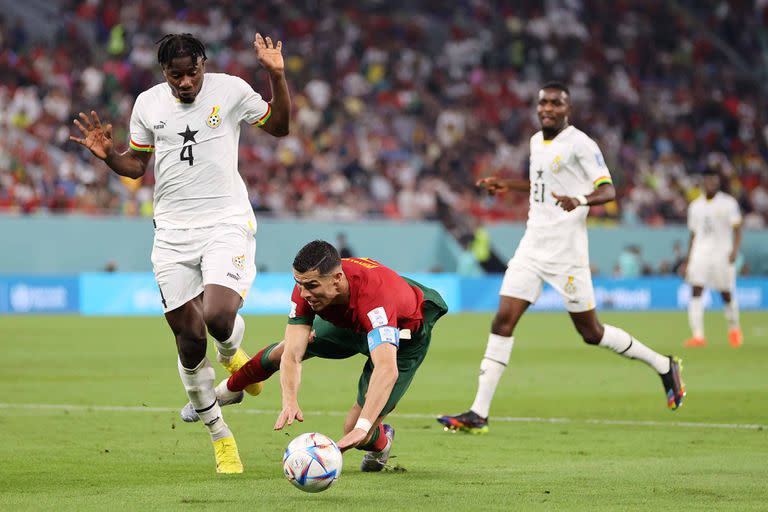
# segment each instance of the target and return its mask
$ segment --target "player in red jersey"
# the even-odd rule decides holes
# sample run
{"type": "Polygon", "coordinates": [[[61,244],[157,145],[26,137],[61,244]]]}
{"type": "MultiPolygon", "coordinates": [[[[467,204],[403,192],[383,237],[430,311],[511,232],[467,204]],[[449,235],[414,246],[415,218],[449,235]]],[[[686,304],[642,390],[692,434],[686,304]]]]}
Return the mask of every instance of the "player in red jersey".
{"type": "MultiPolygon", "coordinates": [[[[437,292],[400,275],[374,260],[366,258],[341,259],[333,245],[318,239],[304,246],[294,258],[293,272],[296,283],[284,340],[264,348],[237,372],[217,386],[216,392],[222,405],[242,401],[242,390],[251,384],[263,381],[281,369],[282,408],[274,427],[277,431],[295,420],[304,421],[298,398],[302,361],[311,357],[341,359],[361,354],[367,357],[358,385],[358,396],[344,423],[344,436],[337,444],[342,451],[354,447],[366,451],[361,467],[361,471],[380,471],[388,460],[395,429],[381,422],[395,407],[409,386],[429,347],[432,330],[437,320],[447,312],[447,305],[437,292]]],[[[189,403],[182,411],[184,421],[197,421],[197,415],[189,403]]]]}

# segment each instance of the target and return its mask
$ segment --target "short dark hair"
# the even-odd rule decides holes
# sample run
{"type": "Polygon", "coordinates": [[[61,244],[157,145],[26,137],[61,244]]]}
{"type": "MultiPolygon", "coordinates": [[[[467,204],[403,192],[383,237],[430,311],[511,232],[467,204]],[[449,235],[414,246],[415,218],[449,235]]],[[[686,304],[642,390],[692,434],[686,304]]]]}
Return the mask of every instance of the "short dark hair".
{"type": "Polygon", "coordinates": [[[561,82],[557,81],[550,81],[545,83],[545,84],[541,86],[541,90],[546,89],[554,89],[559,90],[565,92],[569,96],[571,95],[567,86],[561,82]]]}
{"type": "Polygon", "coordinates": [[[158,53],[158,62],[163,66],[169,66],[174,58],[188,57],[192,57],[193,62],[197,63],[198,57],[203,61],[207,60],[204,46],[202,42],[190,33],[184,33],[180,34],[167,34],[155,43],[159,44],[158,53]]]}
{"type": "Polygon", "coordinates": [[[336,268],[341,264],[341,259],[335,247],[331,244],[322,240],[314,240],[300,249],[295,258],[293,264],[293,269],[299,273],[303,273],[317,269],[321,275],[326,275],[336,268]]]}

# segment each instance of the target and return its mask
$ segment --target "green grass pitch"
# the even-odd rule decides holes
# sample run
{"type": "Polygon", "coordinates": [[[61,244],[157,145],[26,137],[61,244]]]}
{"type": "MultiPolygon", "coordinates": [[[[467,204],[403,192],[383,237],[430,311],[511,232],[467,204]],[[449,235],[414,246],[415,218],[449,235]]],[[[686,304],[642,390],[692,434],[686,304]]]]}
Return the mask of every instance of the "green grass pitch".
{"type": "MultiPolygon", "coordinates": [[[[342,478],[327,492],[311,496],[294,489],[281,474],[282,453],[290,438],[303,432],[318,431],[339,439],[344,414],[353,402],[362,357],[341,361],[314,360],[306,362],[300,399],[307,421],[284,432],[271,431],[280,404],[279,379],[271,379],[262,395],[225,410],[225,417],[236,436],[246,470],[243,475],[215,475],[211,443],[201,425],[180,423],[177,410],[187,401],[177,375],[174,343],[162,318],[0,317],[0,406],[0,510],[515,510],[768,510],[768,432],[768,316],[763,311],[742,314],[746,345],[736,351],[728,346],[721,312],[707,315],[708,348],[683,350],[680,344],[688,335],[685,313],[603,313],[602,320],[622,327],[659,351],[682,355],[688,395],[684,408],[674,413],[667,410],[660,380],[646,365],[581,343],[564,314],[530,314],[520,322],[511,361],[496,393],[488,436],[444,433],[432,417],[466,410],[472,401],[491,315],[450,315],[439,322],[427,360],[391,420],[397,431],[390,471],[368,475],[359,472],[360,451],[347,452],[342,478]]],[[[244,347],[251,353],[282,335],[283,317],[248,317],[244,347]]]]}

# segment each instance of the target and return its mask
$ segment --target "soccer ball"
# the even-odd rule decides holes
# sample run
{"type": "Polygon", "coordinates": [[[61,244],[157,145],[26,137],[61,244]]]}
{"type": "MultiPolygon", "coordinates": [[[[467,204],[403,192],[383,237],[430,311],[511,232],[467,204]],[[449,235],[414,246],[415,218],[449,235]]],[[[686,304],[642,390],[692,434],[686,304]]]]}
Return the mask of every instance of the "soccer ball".
{"type": "Polygon", "coordinates": [[[341,475],[343,461],[342,454],[334,441],[325,435],[318,433],[305,433],[292,440],[285,451],[283,461],[283,468],[285,476],[292,484],[303,491],[313,493],[320,492],[331,486],[341,475]]]}

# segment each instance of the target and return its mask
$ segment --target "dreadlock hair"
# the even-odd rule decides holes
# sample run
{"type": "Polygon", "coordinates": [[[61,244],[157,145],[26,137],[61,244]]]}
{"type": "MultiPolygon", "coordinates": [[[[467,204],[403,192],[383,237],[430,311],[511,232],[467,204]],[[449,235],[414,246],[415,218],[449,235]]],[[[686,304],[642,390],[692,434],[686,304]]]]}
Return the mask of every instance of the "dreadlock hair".
{"type": "Polygon", "coordinates": [[[335,247],[326,241],[320,240],[314,240],[303,247],[297,254],[293,263],[293,269],[300,273],[305,273],[317,269],[320,275],[327,275],[341,264],[341,259],[335,247]]]}
{"type": "Polygon", "coordinates": [[[194,63],[197,64],[199,58],[203,61],[207,60],[204,44],[190,33],[184,33],[180,34],[167,34],[155,43],[159,44],[158,53],[158,61],[163,66],[169,66],[174,58],[187,57],[192,57],[194,63]]]}

